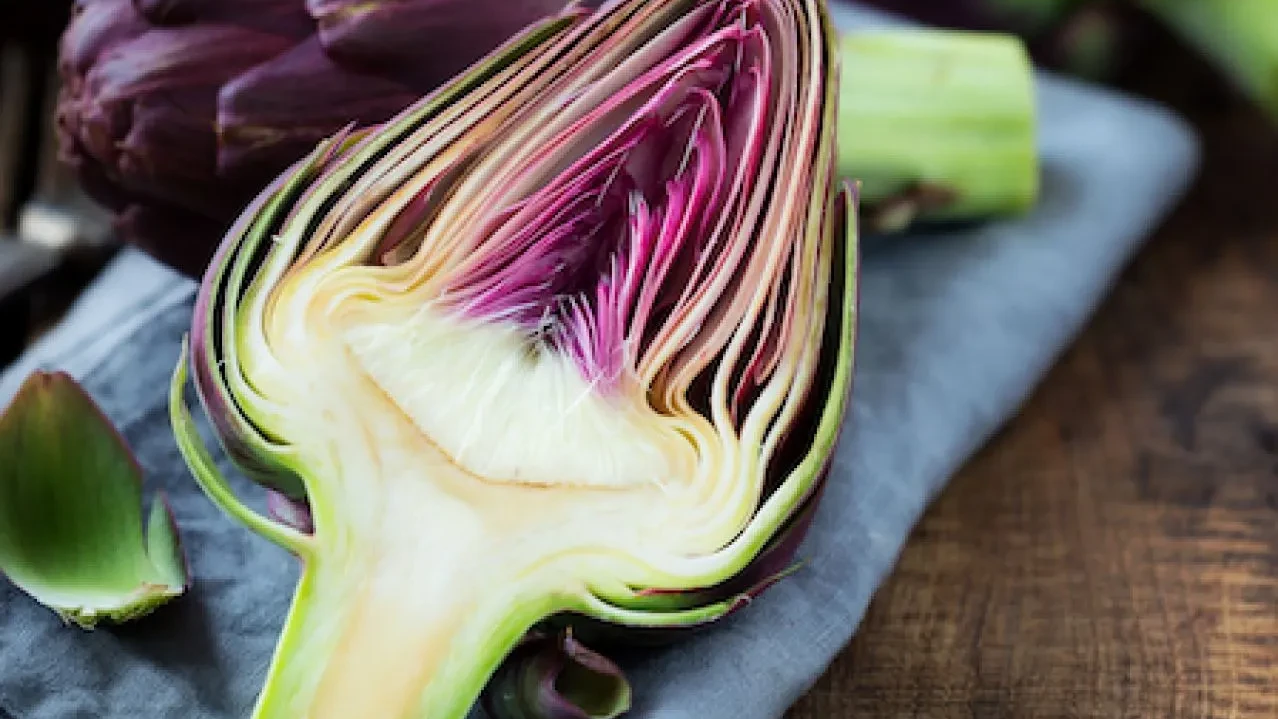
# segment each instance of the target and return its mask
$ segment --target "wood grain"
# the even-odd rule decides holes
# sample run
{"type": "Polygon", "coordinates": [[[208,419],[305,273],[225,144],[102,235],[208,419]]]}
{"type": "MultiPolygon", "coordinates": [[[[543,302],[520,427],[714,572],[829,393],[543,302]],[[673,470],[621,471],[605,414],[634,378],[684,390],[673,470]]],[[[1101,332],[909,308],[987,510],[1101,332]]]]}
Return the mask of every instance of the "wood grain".
{"type": "Polygon", "coordinates": [[[1188,93],[1174,78],[1158,76],[1148,82],[1191,111],[1205,141],[1206,165],[1193,192],[1134,262],[1091,326],[1046,380],[1022,414],[958,476],[917,528],[894,574],[877,596],[856,639],[789,719],[864,717],[994,718],[1079,717],[1278,717],[1278,131],[1220,89],[1188,93]]]}

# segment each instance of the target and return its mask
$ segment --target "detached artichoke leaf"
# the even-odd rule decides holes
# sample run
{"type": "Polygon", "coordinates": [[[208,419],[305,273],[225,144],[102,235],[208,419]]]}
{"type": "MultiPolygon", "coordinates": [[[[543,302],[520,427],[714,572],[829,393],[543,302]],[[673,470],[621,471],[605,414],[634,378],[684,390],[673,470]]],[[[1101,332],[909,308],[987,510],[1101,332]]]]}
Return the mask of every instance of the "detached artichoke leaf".
{"type": "Polygon", "coordinates": [[[68,621],[89,630],[103,621],[124,622],[139,618],[182,595],[188,586],[188,572],[173,514],[162,494],[157,495],[145,520],[142,511],[142,472],[125,442],[87,393],[66,373],[37,371],[27,379],[0,420],[0,572],[27,594],[68,621]]]}
{"type": "Polygon", "coordinates": [[[533,631],[545,626],[604,625],[637,635],[699,628],[736,610],[785,574],[817,503],[848,406],[855,352],[858,260],[854,192],[835,183],[839,52],[825,5],[817,0],[622,0],[593,13],[575,7],[535,25],[383,126],[330,138],[258,196],[227,236],[200,284],[188,351],[174,372],[170,411],[180,449],[209,498],[245,525],[298,555],[305,566],[254,717],[462,718],[487,689],[498,716],[611,716],[629,706],[629,689],[608,661],[564,633],[548,645],[533,631]],[[196,431],[183,392],[189,376],[229,458],[275,495],[270,518],[253,513],[231,493],[196,431]]]}

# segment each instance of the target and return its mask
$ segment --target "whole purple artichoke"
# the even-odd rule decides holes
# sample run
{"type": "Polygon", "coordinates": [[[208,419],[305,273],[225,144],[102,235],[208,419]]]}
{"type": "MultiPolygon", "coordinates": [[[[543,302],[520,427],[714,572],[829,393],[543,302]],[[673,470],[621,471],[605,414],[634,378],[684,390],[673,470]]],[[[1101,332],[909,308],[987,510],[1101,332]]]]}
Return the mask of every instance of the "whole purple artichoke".
{"type": "Polygon", "coordinates": [[[61,43],[59,69],[62,84],[57,121],[63,160],[75,169],[86,192],[115,213],[119,237],[192,276],[202,272],[229,223],[268,182],[342,126],[379,124],[485,55],[522,27],[568,6],[568,0],[76,0],[61,43]]]}

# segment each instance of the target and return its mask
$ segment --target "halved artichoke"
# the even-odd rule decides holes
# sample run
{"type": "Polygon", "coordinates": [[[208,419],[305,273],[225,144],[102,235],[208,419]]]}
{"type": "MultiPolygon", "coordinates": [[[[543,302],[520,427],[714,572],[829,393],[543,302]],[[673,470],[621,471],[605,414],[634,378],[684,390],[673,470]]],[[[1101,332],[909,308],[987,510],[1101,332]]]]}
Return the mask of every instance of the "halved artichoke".
{"type": "MultiPolygon", "coordinates": [[[[176,370],[170,402],[175,433],[192,471],[215,503],[304,560],[304,572],[255,716],[265,719],[462,717],[509,656],[547,626],[602,625],[640,631],[700,626],[728,614],[786,570],[817,500],[850,397],[857,302],[854,194],[834,180],[838,59],[833,27],[820,0],[619,0],[596,12],[573,9],[534,27],[381,128],[335,136],[262,194],[233,227],[201,284],[189,353],[176,370]],[[240,468],[286,501],[288,522],[256,515],[233,496],[201,442],[182,393],[189,372],[220,441],[240,468]]],[[[516,659],[503,670],[503,687],[530,687],[528,696],[503,695],[488,705],[500,716],[604,716],[571,696],[508,675],[558,664],[516,659]]],[[[572,639],[556,643],[569,659],[607,674],[606,664],[572,639]]],[[[626,702],[591,700],[614,716],[626,702]]]]}

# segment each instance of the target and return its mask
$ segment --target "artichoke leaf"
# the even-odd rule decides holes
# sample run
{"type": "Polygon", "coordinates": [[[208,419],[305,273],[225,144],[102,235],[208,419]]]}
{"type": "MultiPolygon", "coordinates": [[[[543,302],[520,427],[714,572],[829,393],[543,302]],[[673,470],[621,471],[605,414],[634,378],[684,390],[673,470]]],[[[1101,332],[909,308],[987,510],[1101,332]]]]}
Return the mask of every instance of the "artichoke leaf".
{"type": "Polygon", "coordinates": [[[28,377],[0,419],[0,572],[23,591],[67,621],[89,630],[104,621],[122,623],[144,616],[185,593],[188,586],[188,572],[174,516],[162,492],[156,494],[147,517],[143,516],[143,475],[128,446],[90,396],[65,372],[36,371],[28,377]]]}

